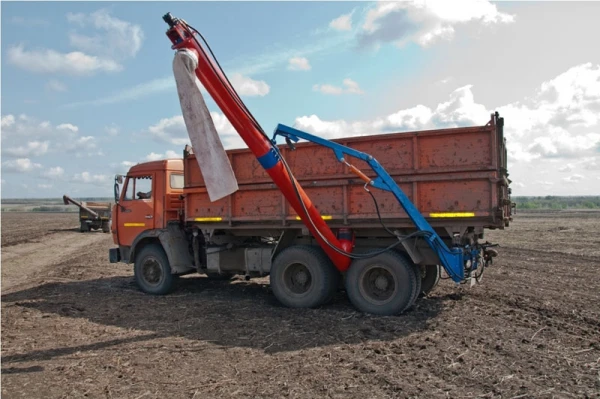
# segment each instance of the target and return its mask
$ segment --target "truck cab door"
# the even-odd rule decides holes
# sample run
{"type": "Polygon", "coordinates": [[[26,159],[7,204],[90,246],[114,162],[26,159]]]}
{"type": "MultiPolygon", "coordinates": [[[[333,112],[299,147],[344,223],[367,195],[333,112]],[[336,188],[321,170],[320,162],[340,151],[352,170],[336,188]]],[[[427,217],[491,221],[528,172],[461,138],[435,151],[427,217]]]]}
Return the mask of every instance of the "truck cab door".
{"type": "Polygon", "coordinates": [[[122,197],[119,202],[118,211],[119,214],[117,220],[119,232],[119,241],[121,246],[130,246],[137,236],[144,231],[154,229],[155,221],[155,186],[152,173],[151,174],[135,175],[128,176],[124,186],[122,197]]]}

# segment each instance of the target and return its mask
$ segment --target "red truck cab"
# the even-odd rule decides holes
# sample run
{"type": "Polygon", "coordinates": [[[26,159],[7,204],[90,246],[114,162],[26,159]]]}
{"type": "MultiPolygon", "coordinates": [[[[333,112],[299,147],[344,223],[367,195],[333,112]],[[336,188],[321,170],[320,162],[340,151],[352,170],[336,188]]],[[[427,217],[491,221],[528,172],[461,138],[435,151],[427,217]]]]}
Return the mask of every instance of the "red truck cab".
{"type": "Polygon", "coordinates": [[[145,232],[165,228],[168,220],[178,220],[183,203],[181,196],[183,192],[184,180],[182,159],[168,159],[134,165],[125,176],[117,176],[115,186],[116,203],[113,207],[112,231],[114,243],[127,252],[125,248],[131,248],[134,242],[145,232]]]}

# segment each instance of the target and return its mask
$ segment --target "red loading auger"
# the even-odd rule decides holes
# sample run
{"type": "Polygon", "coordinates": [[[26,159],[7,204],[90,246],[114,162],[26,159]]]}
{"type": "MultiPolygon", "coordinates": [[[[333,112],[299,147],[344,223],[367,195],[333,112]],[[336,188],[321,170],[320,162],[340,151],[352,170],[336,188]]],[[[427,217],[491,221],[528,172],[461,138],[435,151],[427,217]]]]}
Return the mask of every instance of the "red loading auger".
{"type": "Polygon", "coordinates": [[[163,18],[170,27],[166,34],[173,44],[171,49],[178,50],[187,50],[192,52],[197,56],[198,66],[195,71],[197,77],[240,136],[279,188],[309,230],[332,261],[338,270],[346,272],[352,259],[336,251],[332,246],[339,250],[348,252],[349,248],[341,243],[322,218],[319,212],[299,184],[290,176],[270,141],[255,120],[249,113],[240,99],[219,67],[200,44],[194,35],[197,31],[189,26],[185,21],[174,18],[168,13],[163,18]],[[299,194],[308,213],[305,213],[302,204],[298,198],[299,194]],[[323,241],[323,236],[328,242],[323,241]]]}

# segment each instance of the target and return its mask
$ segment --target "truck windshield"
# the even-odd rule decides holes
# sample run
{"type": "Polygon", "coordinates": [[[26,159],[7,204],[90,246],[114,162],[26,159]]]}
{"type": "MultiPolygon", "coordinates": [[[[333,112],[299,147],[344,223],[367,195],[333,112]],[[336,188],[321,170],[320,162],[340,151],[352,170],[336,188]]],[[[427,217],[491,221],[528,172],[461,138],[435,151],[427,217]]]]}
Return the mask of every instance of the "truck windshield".
{"type": "Polygon", "coordinates": [[[170,187],[173,189],[183,189],[184,187],[184,178],[183,174],[171,174],[170,177],[170,187]]]}

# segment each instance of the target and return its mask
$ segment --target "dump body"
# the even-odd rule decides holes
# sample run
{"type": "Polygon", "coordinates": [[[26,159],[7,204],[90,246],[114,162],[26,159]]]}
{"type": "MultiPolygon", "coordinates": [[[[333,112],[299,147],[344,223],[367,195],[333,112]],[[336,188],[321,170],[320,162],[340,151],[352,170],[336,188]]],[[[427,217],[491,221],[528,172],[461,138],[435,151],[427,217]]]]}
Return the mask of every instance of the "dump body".
{"type": "MultiPolygon", "coordinates": [[[[502,119],[493,114],[490,122],[482,126],[364,136],[333,141],[372,155],[385,168],[433,227],[456,229],[461,226],[496,229],[507,226],[511,217],[510,193],[506,162],[506,151],[502,119]]],[[[185,154],[184,167],[185,221],[212,228],[245,229],[298,227],[301,223],[296,213],[248,149],[227,151],[239,185],[238,192],[216,202],[210,202],[194,153],[185,154]]],[[[312,143],[300,143],[294,151],[283,145],[279,149],[308,195],[331,227],[349,226],[355,228],[380,227],[376,208],[362,181],[344,164],[338,161],[331,150],[312,143]]],[[[413,224],[392,194],[375,189],[371,189],[378,203],[381,217],[385,224],[395,228],[414,228],[413,224]]],[[[375,177],[368,166],[360,160],[348,160],[371,177],[375,177]]]]}

